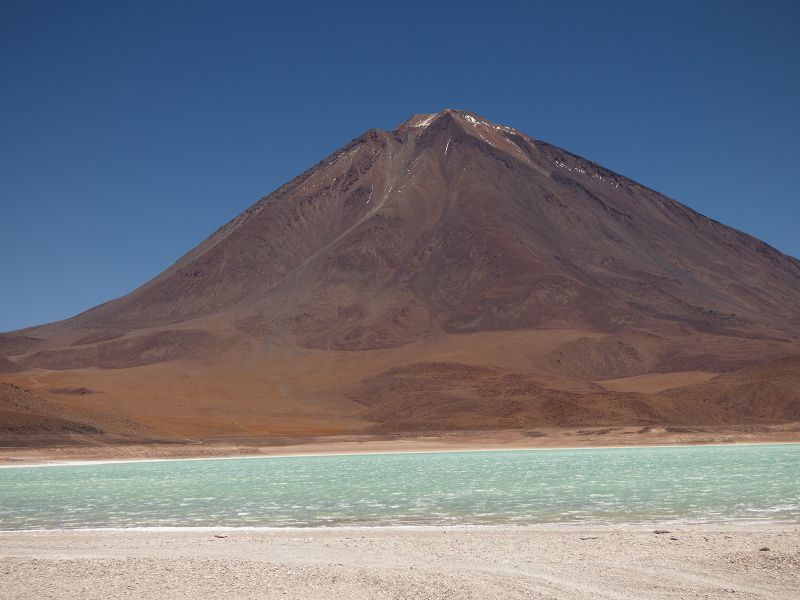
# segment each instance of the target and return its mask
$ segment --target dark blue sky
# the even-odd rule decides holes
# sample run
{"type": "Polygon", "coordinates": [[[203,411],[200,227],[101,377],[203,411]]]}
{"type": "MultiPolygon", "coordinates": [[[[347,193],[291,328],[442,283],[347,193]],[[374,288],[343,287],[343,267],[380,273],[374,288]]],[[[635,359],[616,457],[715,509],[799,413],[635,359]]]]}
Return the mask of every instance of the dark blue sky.
{"type": "Polygon", "coordinates": [[[0,257],[0,331],[61,319],[127,292],[153,276],[253,202],[372,126],[390,130],[413,113],[434,112],[446,107],[468,109],[599,162],[683,202],[705,214],[757,236],[789,254],[800,257],[800,204],[796,180],[800,171],[800,2],[753,2],[431,2],[157,2],[0,0],[0,257]]]}

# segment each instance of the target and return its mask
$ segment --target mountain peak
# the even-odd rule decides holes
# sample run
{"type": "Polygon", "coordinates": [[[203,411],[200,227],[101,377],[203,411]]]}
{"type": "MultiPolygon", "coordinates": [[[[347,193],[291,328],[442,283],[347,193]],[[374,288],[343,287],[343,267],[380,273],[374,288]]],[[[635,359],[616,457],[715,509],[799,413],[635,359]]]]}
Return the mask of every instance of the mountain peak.
{"type": "Polygon", "coordinates": [[[500,130],[517,131],[510,127],[496,124],[481,116],[473,112],[460,109],[453,109],[447,108],[435,113],[425,113],[413,115],[399,126],[398,130],[413,128],[426,128],[442,118],[451,118],[461,123],[475,127],[483,127],[496,130],[500,130]]]}
{"type": "Polygon", "coordinates": [[[451,143],[459,138],[468,137],[480,145],[489,146],[509,156],[512,160],[530,163],[530,159],[524,146],[534,140],[511,127],[494,123],[474,112],[457,109],[445,109],[437,113],[415,114],[399,126],[394,133],[403,136],[411,136],[422,140],[423,136],[431,140],[429,133],[435,131],[445,149],[450,147],[451,143]]]}

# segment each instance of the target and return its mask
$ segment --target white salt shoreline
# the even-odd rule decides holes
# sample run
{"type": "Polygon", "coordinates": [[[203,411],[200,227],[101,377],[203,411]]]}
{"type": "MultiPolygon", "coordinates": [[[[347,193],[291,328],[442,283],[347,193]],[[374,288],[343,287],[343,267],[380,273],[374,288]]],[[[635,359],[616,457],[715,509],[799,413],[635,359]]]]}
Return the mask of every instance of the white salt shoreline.
{"type": "Polygon", "coordinates": [[[31,462],[23,460],[9,464],[0,462],[0,469],[44,467],[82,466],[117,464],[235,460],[240,460],[350,456],[374,456],[406,454],[442,454],[488,452],[502,453],[523,452],[583,451],[633,449],[673,448],[725,447],[736,448],[766,446],[781,446],[800,445],[800,442],[787,441],[773,442],[744,442],[725,443],[647,444],[596,446],[518,447],[485,447],[417,450],[409,449],[315,452],[306,452],[300,451],[285,453],[269,453],[253,455],[230,455],[187,457],[113,459],[90,459],[31,462]]]}
{"type": "Polygon", "coordinates": [[[387,524],[365,525],[321,525],[231,526],[227,525],[177,526],[90,527],[21,529],[0,529],[0,536],[14,534],[70,534],[74,533],[97,534],[198,533],[233,532],[248,533],[303,532],[324,531],[335,532],[408,531],[430,532],[435,531],[495,531],[570,532],[600,529],[607,531],[647,532],[657,529],[670,528],[676,530],[751,530],[761,528],[800,529],[800,522],[759,520],[699,521],[672,520],[668,521],[622,522],[615,523],[598,521],[584,522],[563,522],[475,524],[466,523],[452,524],[387,524]]]}

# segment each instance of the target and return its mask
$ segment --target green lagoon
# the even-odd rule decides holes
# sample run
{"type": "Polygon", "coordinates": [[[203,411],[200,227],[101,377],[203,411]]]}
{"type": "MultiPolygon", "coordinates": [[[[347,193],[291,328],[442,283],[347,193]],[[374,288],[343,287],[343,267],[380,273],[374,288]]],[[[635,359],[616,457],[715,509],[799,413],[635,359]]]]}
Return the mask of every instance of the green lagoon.
{"type": "Polygon", "coordinates": [[[80,528],[186,527],[229,527],[437,525],[620,524],[767,522],[800,523],[800,445],[755,445],[428,453],[187,460],[0,468],[0,530],[80,528]]]}

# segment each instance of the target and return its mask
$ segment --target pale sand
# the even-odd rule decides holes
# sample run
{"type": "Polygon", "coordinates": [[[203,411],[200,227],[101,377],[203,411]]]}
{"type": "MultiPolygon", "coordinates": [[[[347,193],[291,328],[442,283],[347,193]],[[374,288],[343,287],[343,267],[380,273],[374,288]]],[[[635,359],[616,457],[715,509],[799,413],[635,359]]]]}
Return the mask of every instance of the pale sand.
{"type": "Polygon", "coordinates": [[[648,394],[656,394],[668,390],[708,381],[719,375],[720,373],[704,371],[684,371],[686,372],[655,373],[603,380],[599,380],[595,382],[607,390],[621,392],[636,392],[648,394]]]}
{"type": "Polygon", "coordinates": [[[160,531],[0,532],[0,595],[4,598],[171,598],[433,599],[548,598],[570,599],[727,598],[765,598],[795,600],[800,597],[800,525],[745,526],[668,528],[670,533],[656,534],[652,529],[562,528],[378,528],[160,531]]]}

